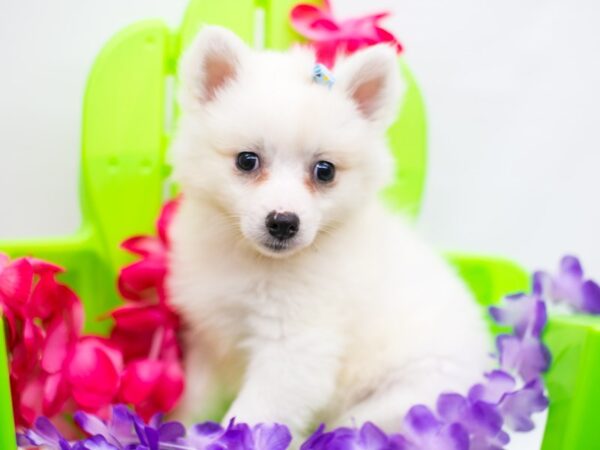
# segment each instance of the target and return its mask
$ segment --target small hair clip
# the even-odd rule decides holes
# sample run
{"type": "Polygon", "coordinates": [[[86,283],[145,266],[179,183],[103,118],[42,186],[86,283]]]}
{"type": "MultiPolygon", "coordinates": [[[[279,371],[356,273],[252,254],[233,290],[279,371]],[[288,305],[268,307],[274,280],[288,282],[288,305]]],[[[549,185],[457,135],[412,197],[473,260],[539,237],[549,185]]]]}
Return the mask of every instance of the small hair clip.
{"type": "Polygon", "coordinates": [[[318,84],[327,86],[330,90],[331,89],[335,81],[333,74],[325,65],[319,63],[314,66],[313,73],[313,81],[318,84]]]}

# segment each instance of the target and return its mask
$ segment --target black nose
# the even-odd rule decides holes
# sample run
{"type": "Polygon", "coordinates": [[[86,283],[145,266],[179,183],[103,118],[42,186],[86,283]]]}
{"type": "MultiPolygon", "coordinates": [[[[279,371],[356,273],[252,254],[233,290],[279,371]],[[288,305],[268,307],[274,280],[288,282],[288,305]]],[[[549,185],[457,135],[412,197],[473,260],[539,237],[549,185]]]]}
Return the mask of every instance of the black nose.
{"type": "Polygon", "coordinates": [[[265,223],[270,235],[280,240],[288,239],[294,236],[298,232],[299,226],[299,219],[297,215],[293,213],[287,212],[277,213],[279,212],[272,211],[267,215],[265,223]]]}

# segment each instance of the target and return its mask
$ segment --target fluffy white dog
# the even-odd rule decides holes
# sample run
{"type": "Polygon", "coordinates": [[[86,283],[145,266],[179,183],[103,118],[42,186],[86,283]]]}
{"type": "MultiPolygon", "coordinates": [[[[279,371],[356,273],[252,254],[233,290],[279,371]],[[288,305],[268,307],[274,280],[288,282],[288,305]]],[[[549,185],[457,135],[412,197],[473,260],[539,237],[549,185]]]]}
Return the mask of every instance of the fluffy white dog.
{"type": "Polygon", "coordinates": [[[380,204],[377,193],[389,180],[393,164],[385,140],[386,128],[393,122],[403,89],[393,49],[381,45],[361,51],[338,63],[335,70],[336,83],[330,88],[313,82],[314,56],[305,49],[282,53],[253,51],[228,30],[205,27],[185,55],[181,68],[181,121],[175,145],[175,171],[184,196],[172,229],[173,246],[169,287],[173,302],[187,322],[187,388],[182,410],[189,420],[201,418],[216,396],[228,392],[235,397],[227,416],[252,423],[265,421],[287,423],[298,436],[321,419],[334,426],[370,420],[388,430],[400,430],[402,416],[413,403],[430,404],[442,390],[465,390],[486,369],[490,342],[479,309],[456,274],[399,219],[380,204]]]}

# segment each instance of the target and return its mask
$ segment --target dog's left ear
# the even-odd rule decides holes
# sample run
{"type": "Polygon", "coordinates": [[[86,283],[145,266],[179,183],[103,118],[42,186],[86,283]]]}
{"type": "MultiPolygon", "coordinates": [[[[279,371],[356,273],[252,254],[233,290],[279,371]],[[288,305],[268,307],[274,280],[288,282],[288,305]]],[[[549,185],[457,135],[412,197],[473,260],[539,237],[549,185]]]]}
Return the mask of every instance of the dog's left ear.
{"type": "Polygon", "coordinates": [[[396,116],[399,101],[404,87],[400,77],[396,51],[388,45],[380,44],[358,52],[341,61],[336,69],[336,89],[341,89],[352,99],[360,113],[367,119],[373,123],[387,127],[392,123],[396,116]]]}

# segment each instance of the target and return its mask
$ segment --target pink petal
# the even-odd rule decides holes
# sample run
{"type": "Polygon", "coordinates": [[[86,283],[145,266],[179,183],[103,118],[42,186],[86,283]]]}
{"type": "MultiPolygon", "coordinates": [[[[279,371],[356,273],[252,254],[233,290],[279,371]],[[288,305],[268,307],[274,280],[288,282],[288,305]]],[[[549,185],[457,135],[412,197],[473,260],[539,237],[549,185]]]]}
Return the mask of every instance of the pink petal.
{"type": "Polygon", "coordinates": [[[109,346],[99,338],[82,338],[75,348],[74,353],[68,365],[68,376],[72,389],[72,396],[78,406],[87,411],[95,411],[111,402],[118,391],[119,385],[119,373],[122,369],[122,358],[119,352],[109,346]]]}
{"type": "Polygon", "coordinates": [[[137,301],[144,299],[156,297],[158,287],[162,285],[166,272],[166,259],[162,258],[148,258],[123,268],[120,273],[118,281],[118,287],[121,295],[127,299],[137,301]]]}
{"type": "Polygon", "coordinates": [[[48,320],[52,315],[59,314],[69,313],[74,304],[79,304],[80,302],[76,294],[67,286],[56,281],[53,274],[48,273],[41,276],[33,290],[31,297],[29,308],[30,313],[44,320],[48,320]]]}
{"type": "Polygon", "coordinates": [[[328,11],[320,9],[313,5],[305,4],[301,4],[294,7],[290,13],[290,17],[293,28],[301,35],[311,40],[316,41],[325,40],[331,37],[331,31],[340,29],[331,16],[328,11]]]}
{"type": "Polygon", "coordinates": [[[43,387],[40,379],[34,376],[25,386],[21,392],[19,406],[22,417],[27,424],[31,425],[35,419],[41,414],[42,410],[43,387]]]}
{"type": "Polygon", "coordinates": [[[50,324],[47,330],[47,335],[42,355],[41,366],[47,372],[53,374],[60,371],[67,357],[70,348],[74,343],[76,335],[70,330],[68,324],[60,318],[50,324]]]}
{"type": "Polygon", "coordinates": [[[5,308],[2,307],[2,303],[0,301],[0,320],[2,320],[2,315],[6,320],[7,325],[8,323],[7,342],[7,347],[10,353],[12,350],[17,343],[18,338],[17,331],[17,320],[13,311],[7,307],[5,308]]]}
{"type": "Polygon", "coordinates": [[[125,364],[133,360],[146,357],[149,353],[154,332],[149,330],[141,330],[137,332],[135,330],[125,329],[118,327],[114,327],[111,333],[110,338],[112,344],[121,351],[125,364]]]}
{"type": "Polygon", "coordinates": [[[177,323],[177,316],[169,309],[160,305],[150,305],[148,306],[126,306],[115,309],[111,314],[115,321],[117,327],[132,330],[150,330],[153,332],[160,326],[170,326],[177,323]]]}
{"type": "Polygon", "coordinates": [[[57,373],[47,377],[43,387],[43,394],[42,411],[45,416],[51,417],[59,413],[62,409],[69,397],[69,386],[62,373],[57,373]]]}
{"type": "Polygon", "coordinates": [[[158,235],[160,239],[168,249],[169,243],[168,231],[172,222],[173,218],[177,212],[180,202],[180,197],[169,201],[162,207],[161,213],[157,222],[157,229],[158,235]]]}
{"type": "Polygon", "coordinates": [[[32,266],[34,273],[38,275],[55,275],[59,273],[63,273],[64,269],[61,267],[52,263],[34,258],[28,258],[28,259],[32,266]]]}
{"type": "Polygon", "coordinates": [[[159,383],[157,385],[153,395],[155,403],[159,406],[160,411],[164,412],[168,412],[174,408],[179,400],[183,392],[185,383],[183,370],[178,360],[170,363],[166,363],[159,383]]]}
{"type": "Polygon", "coordinates": [[[162,362],[155,360],[149,360],[147,359],[130,363],[123,374],[121,384],[120,397],[122,401],[126,403],[137,404],[148,398],[157,385],[161,376],[163,369],[162,362]]]}
{"type": "Polygon", "coordinates": [[[0,253],[0,272],[9,264],[10,258],[5,254],[1,252],[0,253]]]}
{"type": "Polygon", "coordinates": [[[158,239],[154,237],[144,236],[135,236],[122,242],[121,247],[122,248],[132,253],[142,256],[154,255],[164,253],[164,248],[163,243],[158,239]]]}
{"type": "Polygon", "coordinates": [[[35,324],[32,319],[28,319],[24,322],[23,335],[23,342],[27,351],[37,353],[40,349],[43,339],[43,332],[39,325],[35,324]]]}
{"type": "Polygon", "coordinates": [[[4,298],[4,301],[8,307],[12,307],[18,313],[27,301],[30,293],[33,280],[33,268],[26,258],[21,258],[14,261],[4,268],[0,274],[0,298],[4,298]]]}

